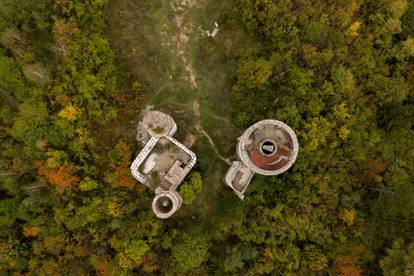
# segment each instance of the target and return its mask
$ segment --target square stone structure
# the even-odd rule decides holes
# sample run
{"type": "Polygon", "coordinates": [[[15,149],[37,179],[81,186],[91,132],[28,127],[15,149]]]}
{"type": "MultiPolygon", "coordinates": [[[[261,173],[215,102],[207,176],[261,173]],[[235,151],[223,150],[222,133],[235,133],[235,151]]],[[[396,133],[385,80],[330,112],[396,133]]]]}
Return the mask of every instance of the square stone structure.
{"type": "Polygon", "coordinates": [[[168,218],[178,210],[182,204],[182,199],[176,190],[190,171],[196,162],[196,155],[184,145],[174,138],[177,128],[176,124],[172,117],[159,111],[152,110],[147,112],[138,127],[138,132],[144,132],[137,136],[145,143],[144,147],[130,166],[132,176],[141,183],[155,190],[155,195],[152,205],[153,210],[157,217],[164,219],[168,218]]]}

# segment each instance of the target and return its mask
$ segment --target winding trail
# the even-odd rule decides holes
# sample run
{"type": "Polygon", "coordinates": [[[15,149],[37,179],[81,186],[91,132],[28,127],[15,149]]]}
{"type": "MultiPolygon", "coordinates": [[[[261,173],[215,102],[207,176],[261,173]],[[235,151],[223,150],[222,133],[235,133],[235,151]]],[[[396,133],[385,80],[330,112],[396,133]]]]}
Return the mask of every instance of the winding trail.
{"type": "Polygon", "coordinates": [[[202,1],[192,0],[176,0],[171,3],[171,7],[175,15],[174,16],[173,21],[175,25],[179,31],[172,36],[172,46],[171,43],[172,54],[180,58],[182,62],[187,73],[186,80],[190,85],[192,89],[197,89],[197,85],[194,70],[192,64],[189,60],[189,55],[190,56],[187,52],[187,45],[189,41],[190,37],[189,37],[193,30],[193,25],[191,21],[189,22],[185,20],[185,16],[191,8],[200,3],[202,1]]]}
{"type": "MultiPolygon", "coordinates": [[[[227,171],[229,162],[226,155],[234,140],[241,132],[232,122],[230,112],[233,103],[226,93],[231,86],[225,76],[233,69],[231,64],[223,63],[227,58],[223,43],[226,39],[242,45],[244,40],[223,29],[216,38],[207,38],[201,26],[210,26],[215,21],[219,21],[223,11],[233,5],[224,1],[198,0],[160,0],[148,1],[126,0],[111,0],[107,9],[108,27],[107,31],[110,38],[112,47],[116,49],[120,62],[125,62],[126,68],[122,75],[122,80],[126,80],[126,91],[130,90],[130,80],[133,86],[132,95],[140,98],[135,112],[140,112],[146,108],[160,108],[172,114],[182,126],[198,138],[197,151],[206,163],[202,173],[204,185],[193,206],[186,206],[176,217],[194,217],[199,221],[210,222],[212,217],[221,210],[218,203],[222,200],[220,192],[223,188],[223,175],[227,171]],[[134,86],[136,81],[138,86],[134,86]]],[[[130,136],[132,141],[137,132],[131,126],[130,136]]],[[[116,132],[127,131],[125,128],[117,127],[116,132]]],[[[132,119],[128,123],[135,126],[137,122],[132,119]]],[[[140,118],[137,113],[133,118],[140,118]]]]}
{"type": "Polygon", "coordinates": [[[223,161],[229,165],[231,165],[231,161],[227,158],[223,157],[219,152],[214,142],[207,132],[204,130],[201,124],[200,117],[201,114],[200,113],[199,105],[198,101],[194,101],[193,105],[193,109],[196,119],[195,126],[197,130],[198,131],[206,137],[210,144],[213,148],[218,158],[219,158],[223,161]]]}
{"type": "MultiPolygon", "coordinates": [[[[187,74],[184,78],[189,84],[194,91],[198,89],[198,86],[196,80],[196,75],[191,62],[191,56],[188,52],[188,43],[190,38],[190,34],[194,31],[194,25],[192,21],[185,20],[185,16],[193,6],[201,3],[203,1],[191,0],[176,0],[170,3],[174,14],[173,22],[179,31],[172,36],[172,45],[167,40],[162,44],[171,46],[171,54],[179,57],[187,74]]],[[[198,99],[195,99],[193,103],[193,111],[195,115],[195,120],[194,124],[197,131],[206,138],[213,149],[217,157],[229,165],[231,165],[231,161],[221,155],[212,138],[203,127],[201,123],[201,119],[200,105],[198,99]]],[[[168,30],[163,33],[168,35],[168,30]]]]}

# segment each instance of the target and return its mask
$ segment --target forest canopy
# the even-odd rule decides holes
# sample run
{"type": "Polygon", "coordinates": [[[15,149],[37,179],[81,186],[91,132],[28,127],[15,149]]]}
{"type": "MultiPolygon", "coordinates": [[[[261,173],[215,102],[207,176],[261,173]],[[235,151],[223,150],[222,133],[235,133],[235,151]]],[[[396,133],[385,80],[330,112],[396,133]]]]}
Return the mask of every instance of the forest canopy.
{"type": "MultiPolygon", "coordinates": [[[[131,40],[113,37],[111,27],[116,18],[109,16],[115,0],[0,0],[0,275],[142,275],[151,274],[184,275],[414,275],[414,0],[240,0],[228,1],[223,9],[214,8],[221,1],[209,0],[189,7],[207,13],[213,9],[220,28],[217,38],[201,36],[197,28],[198,16],[154,0],[139,8],[129,0],[120,0],[120,16],[133,11],[139,19],[133,29],[139,38],[135,46],[131,40]],[[222,182],[223,170],[215,168],[222,162],[201,138],[196,144],[197,164],[180,189],[184,204],[181,210],[168,220],[158,220],[150,209],[153,192],[136,182],[130,174],[129,166],[139,150],[134,135],[141,110],[169,86],[162,84],[158,91],[150,91],[151,86],[164,78],[151,72],[165,72],[165,49],[169,44],[150,39],[144,31],[160,18],[158,13],[168,9],[163,24],[172,24],[182,18],[193,21],[192,39],[171,39],[177,45],[192,40],[192,49],[176,47],[187,54],[199,76],[186,89],[199,90],[190,97],[165,95],[172,107],[201,94],[202,117],[211,104],[201,72],[219,70],[226,68],[226,74],[215,79],[227,88],[219,92],[229,99],[230,104],[216,102],[217,108],[230,114],[230,126],[241,130],[262,119],[273,118],[287,123],[298,135],[300,149],[297,161],[289,171],[274,177],[255,176],[242,202],[222,182]],[[134,62],[127,47],[132,47],[145,62],[134,62]],[[244,43],[236,43],[238,33],[243,33],[244,43]],[[211,174],[217,174],[221,180],[211,180],[211,174]]],[[[190,66],[174,66],[180,90],[190,78],[183,74],[190,66]]],[[[215,141],[221,151],[233,157],[236,140],[229,143],[215,141]]],[[[201,128],[187,123],[201,115],[196,113],[179,121],[190,132],[201,128]]],[[[218,123],[211,128],[216,132],[233,133],[218,123]]],[[[210,126],[207,115],[201,119],[201,125],[210,126]]]]}

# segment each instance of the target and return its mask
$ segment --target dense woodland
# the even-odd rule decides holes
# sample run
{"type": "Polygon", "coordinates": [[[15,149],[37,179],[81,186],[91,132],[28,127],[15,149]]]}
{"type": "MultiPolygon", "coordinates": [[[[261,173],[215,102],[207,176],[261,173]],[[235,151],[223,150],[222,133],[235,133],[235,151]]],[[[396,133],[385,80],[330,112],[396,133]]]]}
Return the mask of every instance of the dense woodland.
{"type": "MultiPolygon", "coordinates": [[[[239,201],[223,183],[216,212],[208,220],[199,222],[190,215],[182,215],[165,221],[157,219],[150,208],[153,194],[130,177],[129,166],[137,151],[136,141],[105,131],[106,126],[118,125],[138,114],[145,89],[139,83],[120,76],[121,66],[106,34],[105,0],[0,0],[0,275],[143,275],[147,274],[190,275],[414,275],[414,0],[235,0],[232,9],[222,11],[220,26],[240,24],[256,43],[228,57],[235,70],[229,77],[232,84],[229,94],[233,102],[233,122],[242,129],[261,119],[273,118],[286,122],[297,132],[300,146],[298,160],[288,172],[276,177],[255,177],[248,189],[244,201],[239,201]]],[[[199,164],[183,186],[184,205],[194,204],[203,185],[203,164],[199,164]]]]}

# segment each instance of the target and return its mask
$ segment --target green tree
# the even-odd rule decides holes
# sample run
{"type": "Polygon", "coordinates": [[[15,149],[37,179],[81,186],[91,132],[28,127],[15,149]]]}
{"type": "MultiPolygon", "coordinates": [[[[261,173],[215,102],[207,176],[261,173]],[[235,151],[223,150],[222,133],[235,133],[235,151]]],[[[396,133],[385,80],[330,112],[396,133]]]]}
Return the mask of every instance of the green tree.
{"type": "Polygon", "coordinates": [[[408,276],[414,274],[414,243],[409,244],[407,245],[403,240],[399,239],[399,240],[394,241],[391,248],[387,250],[387,256],[386,256],[380,260],[380,266],[384,275],[385,276],[408,276]]]}
{"type": "Polygon", "coordinates": [[[17,212],[18,202],[15,201],[17,200],[11,199],[4,199],[0,201],[0,227],[8,226],[14,223],[17,218],[17,212]]]}
{"type": "Polygon", "coordinates": [[[3,94],[10,94],[14,95],[17,99],[21,101],[29,96],[30,90],[25,81],[21,72],[18,63],[14,59],[0,55],[0,92],[3,94]]]}
{"type": "Polygon", "coordinates": [[[181,273],[190,271],[201,266],[203,262],[207,261],[209,254],[210,241],[203,233],[201,229],[195,228],[194,229],[184,230],[179,234],[179,236],[172,246],[171,249],[171,259],[174,270],[181,273]]]}
{"type": "Polygon", "coordinates": [[[183,203],[187,205],[191,205],[195,200],[198,193],[201,191],[203,182],[201,176],[198,172],[194,172],[190,174],[189,179],[184,182],[180,188],[180,195],[182,196],[183,202],[183,203]]]}
{"type": "Polygon", "coordinates": [[[140,264],[141,263],[141,259],[144,255],[150,248],[145,241],[141,240],[132,240],[127,247],[126,246],[125,252],[129,258],[131,258],[136,264],[140,264]]]}
{"type": "Polygon", "coordinates": [[[254,260],[258,256],[258,252],[256,248],[248,245],[243,245],[239,244],[231,248],[227,248],[226,252],[226,256],[223,263],[225,272],[235,272],[244,268],[245,264],[245,262],[254,260]]]}

